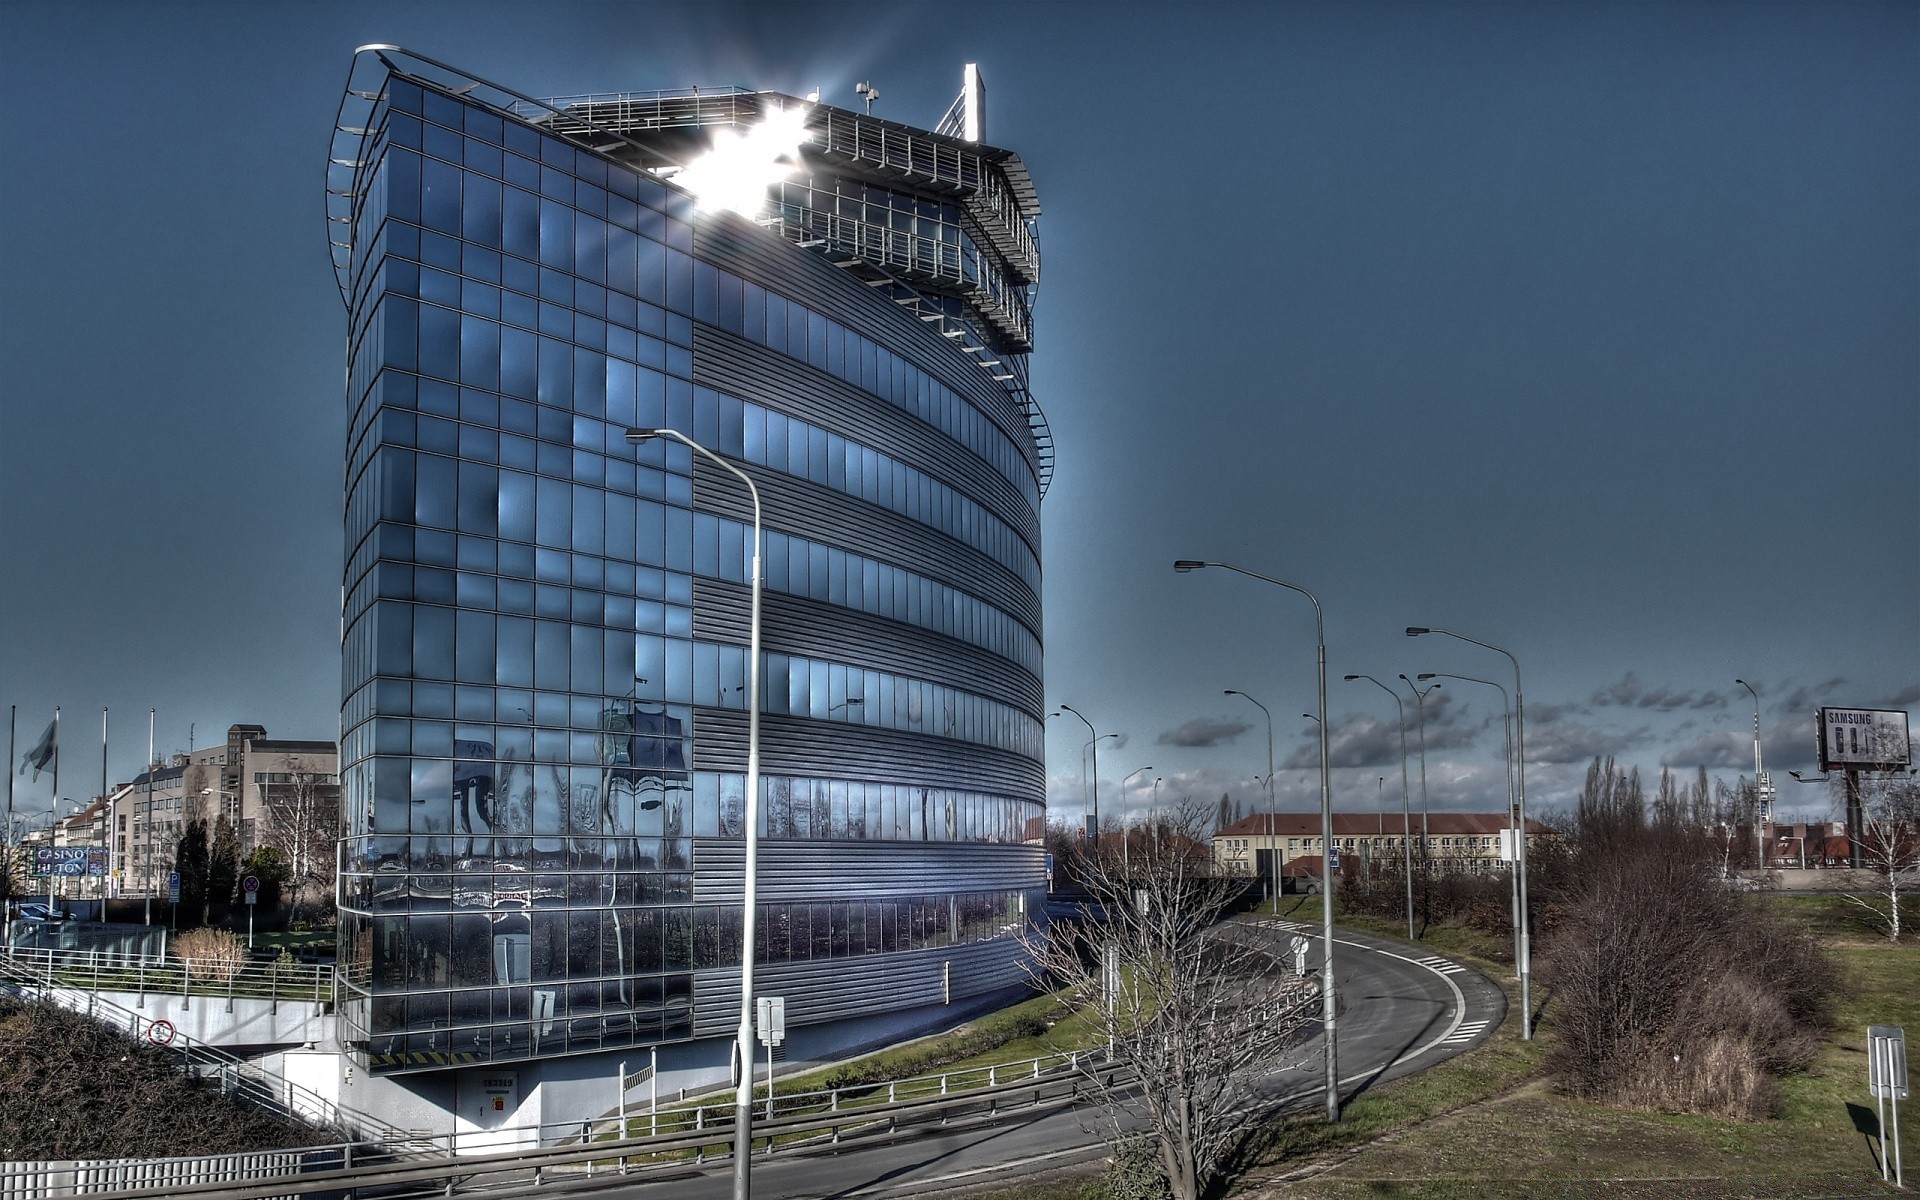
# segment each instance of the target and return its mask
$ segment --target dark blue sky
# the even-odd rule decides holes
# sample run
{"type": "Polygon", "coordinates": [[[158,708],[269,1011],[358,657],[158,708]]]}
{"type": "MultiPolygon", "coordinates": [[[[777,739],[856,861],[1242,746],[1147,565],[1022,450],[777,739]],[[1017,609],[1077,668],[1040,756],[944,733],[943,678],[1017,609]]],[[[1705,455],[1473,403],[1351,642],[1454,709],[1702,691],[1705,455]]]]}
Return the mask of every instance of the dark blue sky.
{"type": "MultiPolygon", "coordinates": [[[[1564,797],[1593,753],[1732,774],[1751,760],[1745,676],[1764,692],[1769,766],[1806,766],[1817,703],[1920,705],[1920,7],[1909,5],[463,5],[11,4],[0,10],[0,61],[15,107],[5,127],[0,315],[0,704],[20,704],[23,743],[66,706],[68,795],[96,786],[98,708],[113,706],[115,779],[138,769],[147,707],[158,706],[163,751],[248,719],[289,737],[337,733],[343,315],[326,258],[320,182],[330,126],[354,45],[394,41],[534,95],[706,84],[780,88],[852,107],[857,79],[880,86],[879,114],[930,125],[976,60],[989,83],[989,139],[1024,155],[1046,208],[1035,386],[1060,447],[1046,512],[1048,691],[1127,738],[1101,755],[1109,812],[1120,775],[1151,763],[1167,794],[1252,796],[1266,753],[1257,710],[1221,690],[1245,689],[1275,711],[1281,761],[1310,762],[1312,615],[1300,598],[1219,573],[1171,574],[1174,557],[1222,558],[1317,589],[1327,609],[1339,804],[1360,807],[1399,781],[1387,698],[1343,672],[1496,674],[1505,662],[1470,647],[1404,639],[1405,624],[1445,625],[1512,648],[1526,667],[1535,802],[1564,797]]],[[[1438,805],[1497,808],[1499,736],[1490,690],[1466,688],[1429,711],[1430,778],[1438,805]]],[[[1063,812],[1081,798],[1079,724],[1053,732],[1049,767],[1063,812]]],[[[1315,773],[1293,768],[1280,776],[1282,798],[1307,803],[1315,773]]]]}

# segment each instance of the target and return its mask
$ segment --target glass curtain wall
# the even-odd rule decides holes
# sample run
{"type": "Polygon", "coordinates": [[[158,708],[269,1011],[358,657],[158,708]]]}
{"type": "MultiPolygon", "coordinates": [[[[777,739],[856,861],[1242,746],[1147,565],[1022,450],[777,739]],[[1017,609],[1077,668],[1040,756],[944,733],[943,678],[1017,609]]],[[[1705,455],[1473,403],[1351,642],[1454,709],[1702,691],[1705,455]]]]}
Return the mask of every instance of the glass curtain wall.
{"type": "MultiPolygon", "coordinates": [[[[695,263],[689,203],[656,182],[485,107],[394,76],[366,134],[366,183],[353,233],[343,669],[341,950],[350,1034],[376,1070],[397,1070],[575,1053],[692,1036],[693,972],[739,961],[740,911],[694,903],[694,839],[740,835],[740,776],[696,769],[697,707],[740,708],[744,648],[692,637],[694,576],[743,581],[744,526],[693,514],[691,457],[678,445],[626,445],[626,428],[724,420],[724,453],[889,506],[986,554],[1038,591],[1038,553],[1011,524],[903,462],[691,382],[697,292],[728,298],[727,325],[755,314],[754,341],[789,346],[786,322],[772,335],[766,314],[798,313],[804,347],[830,323],[784,300],[695,263]]],[[[1037,838],[1043,812],[1037,796],[784,776],[764,780],[769,838],[1010,843],[1037,838]]],[[[822,659],[771,655],[768,711],[925,734],[1040,759],[1038,714],[961,686],[822,659]]],[[[818,531],[786,529],[772,588],[921,626],[1038,673],[1038,629],[961,587],[831,545],[818,531]],[[794,561],[820,564],[818,587],[794,561]]],[[[876,896],[860,902],[789,900],[764,906],[759,955],[770,964],[901,952],[1010,936],[1027,910],[1020,890],[876,896]]],[[[835,324],[843,372],[966,444],[1037,503],[1033,467],[999,429],[929,377],[835,324]]]]}

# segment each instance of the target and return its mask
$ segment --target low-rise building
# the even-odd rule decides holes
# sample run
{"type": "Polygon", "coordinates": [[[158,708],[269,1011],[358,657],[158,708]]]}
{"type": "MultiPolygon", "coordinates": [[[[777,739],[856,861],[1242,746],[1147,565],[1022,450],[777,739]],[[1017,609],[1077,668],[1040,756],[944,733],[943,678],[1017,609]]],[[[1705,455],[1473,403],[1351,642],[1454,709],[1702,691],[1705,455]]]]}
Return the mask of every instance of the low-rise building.
{"type": "MultiPolygon", "coordinates": [[[[1502,869],[1498,834],[1510,824],[1505,813],[1434,813],[1428,818],[1415,813],[1407,826],[1399,813],[1332,813],[1334,850],[1374,864],[1401,863],[1409,842],[1416,861],[1421,857],[1423,835],[1426,853],[1435,871],[1486,873],[1502,869]]],[[[1266,878],[1284,875],[1296,859],[1311,858],[1316,871],[1323,852],[1321,818],[1318,812],[1255,813],[1218,831],[1212,840],[1215,859],[1228,871],[1266,878]]],[[[1552,831],[1541,822],[1527,821],[1528,846],[1552,831]]]]}
{"type": "Polygon", "coordinates": [[[240,723],[230,727],[225,743],[173,756],[114,789],[110,804],[112,871],[120,895],[135,896],[164,893],[177,844],[191,821],[204,820],[210,826],[223,815],[233,822],[243,857],[258,845],[272,841],[271,815],[293,792],[304,790],[315,796],[330,813],[338,813],[337,745],[330,741],[270,739],[264,726],[240,723]]]}

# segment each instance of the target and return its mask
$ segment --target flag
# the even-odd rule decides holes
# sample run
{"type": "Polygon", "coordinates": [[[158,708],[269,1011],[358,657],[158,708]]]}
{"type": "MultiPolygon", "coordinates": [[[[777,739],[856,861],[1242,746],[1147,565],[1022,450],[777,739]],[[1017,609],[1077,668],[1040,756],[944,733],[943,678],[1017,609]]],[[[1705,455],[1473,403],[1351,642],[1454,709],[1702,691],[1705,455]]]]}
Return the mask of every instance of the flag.
{"type": "Polygon", "coordinates": [[[33,779],[37,781],[39,774],[57,759],[57,720],[49,725],[39,742],[22,757],[17,773],[24,774],[29,765],[33,768],[33,779]]]}

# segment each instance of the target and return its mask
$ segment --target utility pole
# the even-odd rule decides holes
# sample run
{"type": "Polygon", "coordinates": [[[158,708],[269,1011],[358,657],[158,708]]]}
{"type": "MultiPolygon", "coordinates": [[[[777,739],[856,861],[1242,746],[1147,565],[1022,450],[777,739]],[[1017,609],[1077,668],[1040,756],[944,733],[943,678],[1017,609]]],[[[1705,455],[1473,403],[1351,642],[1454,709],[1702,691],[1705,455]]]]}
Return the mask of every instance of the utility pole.
{"type": "Polygon", "coordinates": [[[1756,848],[1756,863],[1758,870],[1765,872],[1765,815],[1768,805],[1770,788],[1764,771],[1762,756],[1760,700],[1757,692],[1752,685],[1743,679],[1736,679],[1736,683],[1746,688],[1754,700],[1753,745],[1755,769],[1755,809],[1754,813],[1756,848]]]}

